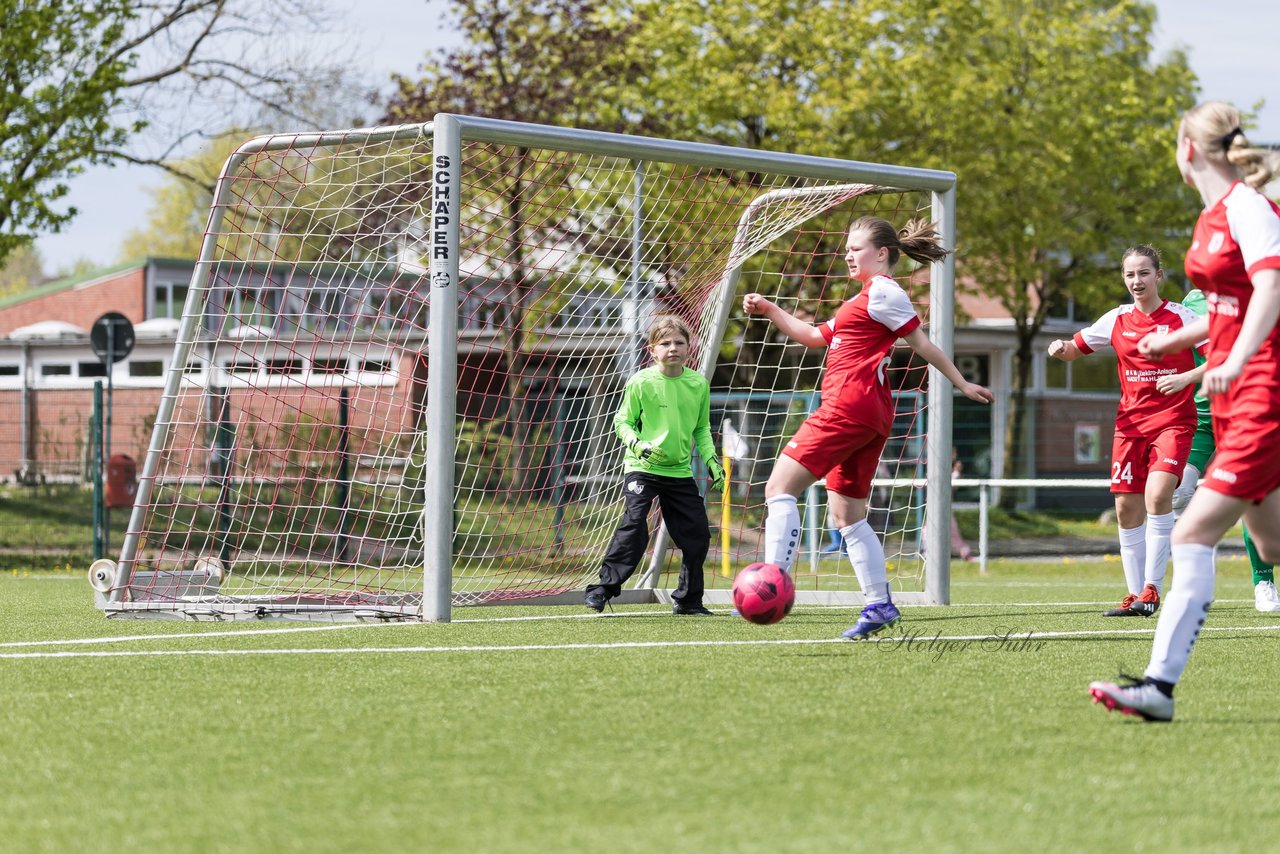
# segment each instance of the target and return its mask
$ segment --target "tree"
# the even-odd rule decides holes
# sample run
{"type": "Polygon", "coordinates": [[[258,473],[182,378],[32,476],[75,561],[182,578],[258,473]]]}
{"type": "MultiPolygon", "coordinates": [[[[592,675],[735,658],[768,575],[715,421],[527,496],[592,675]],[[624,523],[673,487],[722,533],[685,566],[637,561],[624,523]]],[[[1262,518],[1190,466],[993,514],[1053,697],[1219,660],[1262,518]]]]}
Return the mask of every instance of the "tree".
{"type": "Polygon", "coordinates": [[[231,130],[213,139],[196,154],[172,163],[174,169],[160,186],[150,191],[153,200],[145,227],[130,231],[121,247],[121,260],[144,256],[160,256],[178,258],[198,258],[212,201],[213,188],[225,160],[252,134],[248,131],[231,130]],[[178,177],[178,172],[192,177],[178,177]]]}
{"type": "Polygon", "coordinates": [[[0,298],[12,296],[43,283],[46,279],[43,267],[43,260],[37,248],[31,242],[25,242],[18,245],[9,255],[0,268],[0,298]]]}
{"type": "Polygon", "coordinates": [[[1050,307],[1069,298],[1093,304],[1118,290],[1118,259],[1124,244],[1153,241],[1168,247],[1188,234],[1194,202],[1171,169],[1175,117],[1192,103],[1196,83],[1183,55],[1175,53],[1159,66],[1151,62],[1152,5],[1134,0],[1069,0],[1051,4],[1022,0],[938,0],[928,3],[882,0],[825,5],[817,16],[796,0],[728,0],[712,7],[697,0],[669,0],[638,37],[663,58],[638,99],[667,114],[669,132],[686,137],[952,170],[959,176],[958,275],[1001,301],[1014,320],[1017,342],[1008,433],[1006,474],[1021,473],[1026,396],[1035,339],[1050,307]]]}
{"type": "Polygon", "coordinates": [[[33,3],[5,0],[0,5],[6,20],[0,110],[7,131],[0,141],[0,260],[44,230],[56,231],[76,214],[75,208],[59,211],[54,204],[68,192],[64,180],[82,170],[85,165],[105,160],[98,147],[121,144],[141,126],[136,122],[121,123],[110,118],[120,105],[134,57],[122,47],[131,14],[126,0],[87,4],[33,3]]]}
{"type": "Polygon", "coordinates": [[[1183,56],[1177,53],[1158,66],[1150,62],[1154,8],[1145,3],[1080,0],[1049,4],[1012,0],[985,3],[945,0],[926,9],[908,4],[893,4],[905,50],[892,62],[875,62],[868,70],[882,80],[894,74],[906,84],[896,112],[894,154],[909,163],[951,169],[959,175],[958,272],[986,294],[997,297],[1013,319],[1016,336],[1004,476],[1024,476],[1028,389],[1036,339],[1050,309],[1071,299],[1082,305],[1114,304],[1123,298],[1118,272],[1124,246],[1147,241],[1171,248],[1189,235],[1195,199],[1172,169],[1173,133],[1178,114],[1193,104],[1195,82],[1183,56]]]}
{"type": "Polygon", "coordinates": [[[76,209],[57,205],[67,192],[67,181],[92,164],[123,161],[154,166],[183,175],[169,160],[188,140],[204,135],[203,126],[215,119],[224,127],[227,115],[246,110],[309,128],[316,91],[343,91],[345,57],[330,54],[318,63],[290,53],[291,36],[317,31],[325,25],[316,0],[279,0],[267,5],[245,0],[103,0],[68,4],[58,0],[0,0],[4,21],[4,60],[0,65],[0,114],[7,132],[0,141],[0,259],[38,233],[58,230],[76,215],[76,209]],[[187,107],[175,113],[175,103],[187,107]]]}
{"type": "MultiPolygon", "coordinates": [[[[440,111],[513,120],[610,130],[632,127],[627,117],[624,82],[644,72],[643,59],[629,47],[637,25],[622,3],[605,0],[459,0],[454,7],[464,45],[427,63],[419,80],[397,77],[398,91],[389,101],[384,122],[424,122],[440,111]]],[[[529,194],[536,192],[526,176],[532,165],[529,153],[523,150],[510,157],[491,157],[492,191],[503,212],[500,236],[507,246],[493,256],[506,259],[501,282],[491,291],[502,303],[505,336],[503,345],[517,490],[527,488],[534,471],[531,448],[534,425],[529,399],[529,359],[526,346],[528,309],[543,283],[533,275],[527,259],[529,194]]],[[[547,183],[547,164],[541,164],[543,185],[547,183]]]]}

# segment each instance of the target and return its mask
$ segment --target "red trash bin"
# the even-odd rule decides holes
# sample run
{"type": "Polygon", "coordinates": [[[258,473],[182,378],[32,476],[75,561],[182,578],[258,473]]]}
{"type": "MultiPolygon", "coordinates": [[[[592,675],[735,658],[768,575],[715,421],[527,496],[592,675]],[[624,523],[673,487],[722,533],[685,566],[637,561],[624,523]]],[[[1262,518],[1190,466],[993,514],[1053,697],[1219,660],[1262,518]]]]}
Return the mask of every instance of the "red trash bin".
{"type": "Polygon", "coordinates": [[[136,463],[132,457],[122,454],[113,454],[109,459],[107,468],[106,507],[111,508],[119,508],[132,507],[137,490],[136,463]]]}

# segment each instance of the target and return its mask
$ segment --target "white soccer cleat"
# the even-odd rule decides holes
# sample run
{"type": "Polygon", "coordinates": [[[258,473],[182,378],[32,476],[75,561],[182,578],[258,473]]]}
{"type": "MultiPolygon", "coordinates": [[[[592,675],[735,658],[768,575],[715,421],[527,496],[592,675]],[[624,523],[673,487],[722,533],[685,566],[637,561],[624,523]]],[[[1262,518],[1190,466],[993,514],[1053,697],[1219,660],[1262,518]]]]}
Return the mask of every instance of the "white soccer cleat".
{"type": "Polygon", "coordinates": [[[1271,581],[1261,581],[1255,587],[1255,607],[1258,612],[1271,613],[1280,612],[1280,594],[1277,590],[1275,583],[1271,581]]]}
{"type": "Polygon", "coordinates": [[[1102,703],[1108,711],[1119,711],[1127,715],[1137,715],[1147,721],[1162,722],[1172,721],[1174,702],[1173,698],[1165,695],[1154,685],[1127,677],[1123,677],[1132,684],[1122,685],[1097,680],[1089,685],[1089,692],[1095,703],[1102,703]]]}

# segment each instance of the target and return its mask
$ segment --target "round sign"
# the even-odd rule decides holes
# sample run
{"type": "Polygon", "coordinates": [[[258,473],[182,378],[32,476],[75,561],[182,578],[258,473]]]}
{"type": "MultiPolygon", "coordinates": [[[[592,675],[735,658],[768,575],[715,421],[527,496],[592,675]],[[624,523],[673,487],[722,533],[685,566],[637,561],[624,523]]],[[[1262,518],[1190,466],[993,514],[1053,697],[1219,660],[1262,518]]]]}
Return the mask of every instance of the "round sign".
{"type": "Polygon", "coordinates": [[[132,350],[135,342],[134,330],[131,321],[120,312],[108,312],[96,320],[91,328],[90,339],[91,347],[100,360],[105,364],[113,364],[126,358],[132,350]]]}

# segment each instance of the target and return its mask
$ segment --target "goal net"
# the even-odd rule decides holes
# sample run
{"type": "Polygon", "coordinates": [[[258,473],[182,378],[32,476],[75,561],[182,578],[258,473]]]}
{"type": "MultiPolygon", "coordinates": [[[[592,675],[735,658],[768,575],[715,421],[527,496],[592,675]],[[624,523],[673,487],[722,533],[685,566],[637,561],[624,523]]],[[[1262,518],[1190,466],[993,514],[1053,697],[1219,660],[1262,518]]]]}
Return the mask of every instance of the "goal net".
{"type": "MultiPolygon", "coordinates": [[[[244,144],[223,169],[119,560],[98,561],[90,571],[98,602],[108,615],[186,618],[448,619],[451,606],[504,602],[576,602],[597,571],[621,510],[621,448],[611,426],[627,377],[647,364],[645,334],[657,315],[678,314],[696,331],[691,366],[712,380],[712,433],[733,461],[724,493],[708,491],[704,462],[694,457],[714,535],[706,570],[709,602],[726,601],[732,573],[763,556],[763,486],[781,446],[817,403],[824,354],[788,342],[766,321],[741,314],[742,294],[759,291],[791,312],[823,322],[860,286],[848,279],[842,251],[850,220],[871,213],[898,224],[922,215],[953,231],[950,173],[450,116],[422,125],[263,137],[244,144]]],[[[898,413],[871,501],[871,519],[884,538],[900,601],[946,602],[950,387],[901,347],[888,370],[898,413]]],[[[800,601],[857,602],[857,583],[847,558],[830,554],[824,493],[819,486],[801,499],[806,533],[795,572],[800,601]]],[[[901,278],[941,346],[950,350],[952,268],[944,261],[901,278]]],[[[621,601],[653,601],[674,585],[680,562],[654,511],[652,549],[621,601]]]]}

